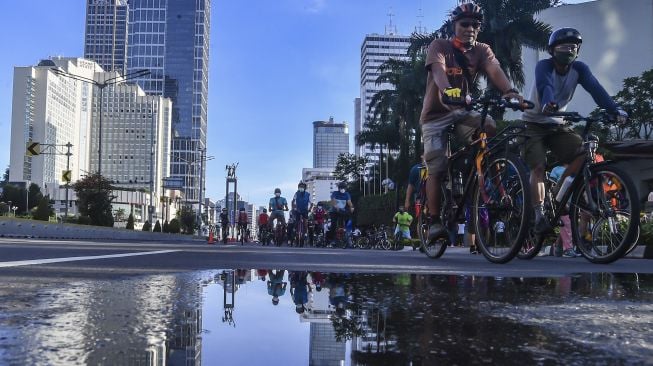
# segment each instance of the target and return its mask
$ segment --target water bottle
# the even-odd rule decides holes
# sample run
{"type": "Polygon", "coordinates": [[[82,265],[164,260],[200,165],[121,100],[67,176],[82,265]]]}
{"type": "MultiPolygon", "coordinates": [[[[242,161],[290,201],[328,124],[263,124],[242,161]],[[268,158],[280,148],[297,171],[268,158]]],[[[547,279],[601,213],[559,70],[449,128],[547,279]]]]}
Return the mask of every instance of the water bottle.
{"type": "Polygon", "coordinates": [[[573,177],[567,176],[569,177],[566,177],[561,186],[556,196],[556,201],[560,202],[562,199],[565,193],[570,186],[573,181],[573,177]]]}

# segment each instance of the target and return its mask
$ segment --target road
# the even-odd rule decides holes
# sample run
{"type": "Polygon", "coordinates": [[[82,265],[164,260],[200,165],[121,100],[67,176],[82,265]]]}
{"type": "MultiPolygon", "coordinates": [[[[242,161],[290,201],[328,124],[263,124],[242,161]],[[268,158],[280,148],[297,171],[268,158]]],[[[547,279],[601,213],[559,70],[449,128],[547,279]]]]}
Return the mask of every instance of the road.
{"type": "Polygon", "coordinates": [[[650,261],[641,259],[623,259],[608,265],[593,264],[581,258],[538,257],[529,261],[516,259],[504,265],[490,263],[481,255],[471,255],[465,248],[449,248],[442,258],[433,260],[416,251],[408,250],[396,252],[391,251],[314,248],[262,247],[256,244],[234,245],[208,245],[199,241],[174,243],[16,239],[1,238],[0,243],[0,277],[15,276],[41,278],[112,278],[125,275],[176,273],[199,270],[275,268],[293,270],[307,270],[329,272],[447,274],[494,276],[499,277],[558,277],[583,273],[653,273],[653,268],[650,261]]]}

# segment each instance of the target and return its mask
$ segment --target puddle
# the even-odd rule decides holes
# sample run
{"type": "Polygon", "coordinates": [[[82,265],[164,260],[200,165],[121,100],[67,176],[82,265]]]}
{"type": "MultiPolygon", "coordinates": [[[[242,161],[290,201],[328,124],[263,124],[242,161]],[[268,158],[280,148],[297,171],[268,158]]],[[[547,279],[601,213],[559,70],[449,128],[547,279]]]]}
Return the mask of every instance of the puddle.
{"type": "Polygon", "coordinates": [[[240,269],[140,277],[126,277],[119,280],[81,280],[73,283],[33,285],[28,279],[16,279],[0,284],[0,364],[61,365],[82,364],[105,365],[330,365],[539,364],[543,365],[572,364],[653,364],[653,276],[632,274],[596,274],[547,279],[453,276],[353,274],[240,269]]]}

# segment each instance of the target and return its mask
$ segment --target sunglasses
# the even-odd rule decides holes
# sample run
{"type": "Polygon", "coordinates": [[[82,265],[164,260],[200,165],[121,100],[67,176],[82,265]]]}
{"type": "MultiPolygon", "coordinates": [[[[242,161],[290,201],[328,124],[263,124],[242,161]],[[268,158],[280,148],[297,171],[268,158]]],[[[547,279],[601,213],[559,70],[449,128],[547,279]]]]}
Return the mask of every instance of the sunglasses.
{"type": "Polygon", "coordinates": [[[464,28],[473,27],[474,29],[478,29],[481,27],[481,23],[479,22],[470,22],[462,21],[464,22],[459,22],[459,25],[464,28]]]}

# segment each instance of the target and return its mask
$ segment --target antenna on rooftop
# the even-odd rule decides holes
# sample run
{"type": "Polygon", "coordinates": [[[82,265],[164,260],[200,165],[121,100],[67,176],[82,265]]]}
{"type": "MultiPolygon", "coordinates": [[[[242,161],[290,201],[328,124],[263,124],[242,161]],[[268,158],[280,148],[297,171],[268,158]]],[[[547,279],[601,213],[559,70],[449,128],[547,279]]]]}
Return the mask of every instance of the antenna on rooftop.
{"type": "Polygon", "coordinates": [[[393,13],[392,6],[387,14],[389,18],[389,23],[385,28],[385,34],[388,35],[394,35],[398,33],[397,31],[397,27],[393,24],[393,17],[396,15],[393,13]]]}

